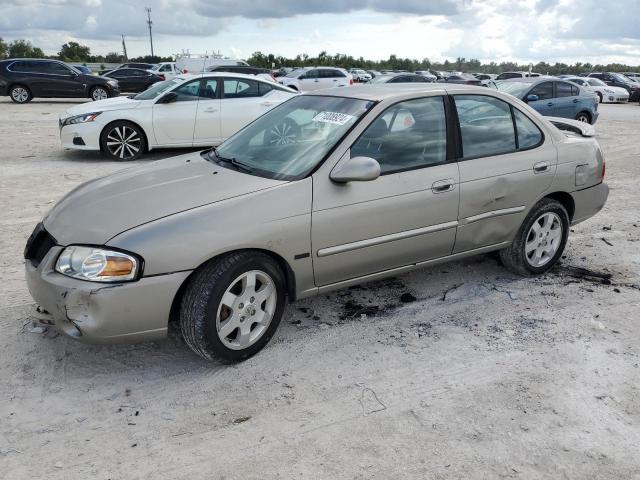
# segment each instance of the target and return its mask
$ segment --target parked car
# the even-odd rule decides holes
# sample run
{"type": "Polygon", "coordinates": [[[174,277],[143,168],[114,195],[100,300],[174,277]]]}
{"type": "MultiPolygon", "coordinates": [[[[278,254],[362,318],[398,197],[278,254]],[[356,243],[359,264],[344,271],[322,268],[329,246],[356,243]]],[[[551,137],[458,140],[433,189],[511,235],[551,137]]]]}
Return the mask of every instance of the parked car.
{"type": "Polygon", "coordinates": [[[393,83],[431,83],[434,81],[431,79],[421,75],[410,73],[394,73],[392,74],[384,74],[376,77],[371,80],[370,84],[393,83]]]}
{"type": "Polygon", "coordinates": [[[367,73],[365,70],[355,68],[350,70],[349,71],[354,81],[365,83],[368,82],[373,78],[371,74],[367,73]]]}
{"type": "Polygon", "coordinates": [[[75,65],[70,65],[74,68],[80,72],[80,73],[88,75],[92,75],[93,73],[91,69],[84,65],[77,65],[73,64],[75,65]]]}
{"type": "Polygon", "coordinates": [[[571,82],[597,95],[600,103],[626,103],[629,99],[629,94],[626,89],[618,87],[609,86],[605,83],[597,78],[591,77],[565,77],[564,80],[571,82]]]}
{"type": "Polygon", "coordinates": [[[90,98],[94,100],[98,100],[120,95],[118,81],[98,76],[84,74],[60,61],[40,59],[10,59],[0,61],[0,96],[9,96],[15,103],[27,103],[35,97],[56,98],[90,98]]]}
{"type": "Polygon", "coordinates": [[[492,80],[496,79],[497,75],[493,74],[479,73],[473,73],[472,75],[477,79],[481,81],[488,80],[492,80]]]}
{"type": "Polygon", "coordinates": [[[623,72],[622,74],[628,78],[637,82],[640,82],[640,72],[623,72]]]}
{"type": "Polygon", "coordinates": [[[506,80],[510,79],[523,78],[538,77],[542,76],[540,73],[520,71],[516,72],[504,72],[499,74],[494,80],[506,80]]]}
{"type": "MultiPolygon", "coordinates": [[[[217,145],[255,119],[280,103],[296,95],[295,91],[255,77],[240,74],[209,73],[197,75],[183,75],[156,84],[136,96],[105,100],[97,103],[73,106],[61,115],[59,121],[62,146],[67,149],[91,150],[100,151],[111,159],[124,161],[137,159],[146,151],[160,147],[184,147],[217,145]]],[[[274,128],[273,137],[285,141],[291,133],[274,128]]]]}
{"type": "Polygon", "coordinates": [[[104,75],[109,72],[112,71],[125,68],[131,68],[147,70],[152,70],[157,64],[145,63],[123,63],[114,68],[110,69],[104,69],[99,71],[99,75],[104,75]]]}
{"type": "Polygon", "coordinates": [[[177,69],[175,62],[163,62],[154,66],[150,71],[157,74],[164,76],[164,78],[168,80],[173,78],[182,73],[177,69]]]}
{"type": "Polygon", "coordinates": [[[349,86],[353,84],[352,76],[345,70],[337,67],[304,67],[294,70],[283,77],[278,77],[278,83],[293,89],[303,92],[335,87],[340,87],[349,86]]]}
{"type": "Polygon", "coordinates": [[[121,68],[107,73],[103,76],[117,80],[119,84],[121,92],[134,93],[138,93],[145,90],[155,83],[166,80],[162,74],[153,73],[151,70],[145,70],[133,68],[121,68]]]}
{"type": "Polygon", "coordinates": [[[630,101],[634,102],[640,100],[640,84],[633,81],[627,77],[621,74],[612,72],[592,72],[587,75],[588,77],[597,78],[601,80],[610,86],[624,88],[629,93],[630,101]]]}
{"type": "Polygon", "coordinates": [[[382,74],[380,71],[374,70],[367,70],[366,72],[370,74],[372,78],[374,78],[382,74]]]}
{"type": "Polygon", "coordinates": [[[276,78],[287,75],[289,73],[294,70],[294,68],[288,67],[281,67],[281,68],[274,70],[272,70],[272,74],[274,78],[276,78]]]}
{"type": "Polygon", "coordinates": [[[186,54],[176,56],[176,68],[183,73],[194,73],[205,72],[210,66],[237,66],[248,65],[247,62],[240,60],[220,57],[219,55],[213,55],[186,54]]]}
{"type": "Polygon", "coordinates": [[[413,73],[420,75],[428,79],[433,82],[437,81],[437,76],[433,74],[428,70],[417,70],[413,73]]]}
{"type": "Polygon", "coordinates": [[[29,292],[61,333],[81,341],[107,343],[155,340],[166,336],[170,316],[178,322],[187,344],[201,357],[243,360],[262,349],[276,332],[286,302],[415,269],[496,250],[507,269],[519,275],[541,275],[553,267],[564,252],[571,226],[590,218],[602,208],[608,196],[603,155],[590,125],[570,120],[553,120],[570,131],[563,132],[518,99],[490,89],[451,84],[430,84],[418,89],[391,89],[384,85],[334,89],[297,96],[265,114],[215,149],[192,153],[125,170],[81,185],[55,205],[26,242],[25,267],[29,292]],[[293,133],[288,142],[275,141],[272,132],[282,125],[293,133]]]}
{"type": "Polygon", "coordinates": [[[597,110],[598,104],[598,98],[593,94],[570,82],[564,80],[545,77],[541,78],[531,78],[515,79],[497,82],[498,90],[508,93],[527,103],[533,108],[543,115],[555,117],[569,118],[588,123],[595,124],[599,115],[597,110]]]}
{"type": "Polygon", "coordinates": [[[464,84],[469,85],[474,85],[478,86],[481,85],[481,80],[477,79],[477,78],[470,74],[462,73],[457,74],[452,74],[448,76],[443,81],[447,83],[464,84]]]}
{"type": "Polygon", "coordinates": [[[207,68],[207,72],[224,72],[239,73],[249,75],[254,75],[266,80],[270,81],[275,82],[276,80],[269,69],[251,66],[246,66],[212,66],[207,68]]]}

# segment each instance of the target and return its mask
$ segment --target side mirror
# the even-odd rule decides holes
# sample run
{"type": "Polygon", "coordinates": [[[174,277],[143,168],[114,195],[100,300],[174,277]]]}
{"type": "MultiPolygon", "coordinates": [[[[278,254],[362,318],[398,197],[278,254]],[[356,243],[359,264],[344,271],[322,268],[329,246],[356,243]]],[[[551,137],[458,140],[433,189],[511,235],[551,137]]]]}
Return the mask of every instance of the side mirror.
{"type": "Polygon", "coordinates": [[[538,95],[532,94],[531,94],[527,96],[526,101],[527,102],[534,102],[539,100],[539,99],[538,95]]]}
{"type": "Polygon", "coordinates": [[[178,98],[178,94],[174,92],[169,92],[165,94],[156,102],[159,104],[164,104],[176,102],[178,98]]]}
{"type": "Polygon", "coordinates": [[[374,158],[360,156],[352,158],[331,172],[330,177],[331,180],[338,183],[346,183],[354,181],[369,181],[377,179],[380,175],[381,170],[379,164],[374,158]]]}

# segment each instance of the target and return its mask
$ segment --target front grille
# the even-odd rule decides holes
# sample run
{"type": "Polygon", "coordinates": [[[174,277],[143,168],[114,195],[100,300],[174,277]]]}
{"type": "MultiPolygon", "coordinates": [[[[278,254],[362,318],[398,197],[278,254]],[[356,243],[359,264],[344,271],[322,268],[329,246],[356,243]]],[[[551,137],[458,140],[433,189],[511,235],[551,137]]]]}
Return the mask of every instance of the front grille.
{"type": "Polygon", "coordinates": [[[39,223],[34,230],[28,239],[25,247],[24,256],[26,260],[30,261],[33,266],[37,267],[52,247],[56,245],[56,241],[45,229],[42,223],[39,223]]]}

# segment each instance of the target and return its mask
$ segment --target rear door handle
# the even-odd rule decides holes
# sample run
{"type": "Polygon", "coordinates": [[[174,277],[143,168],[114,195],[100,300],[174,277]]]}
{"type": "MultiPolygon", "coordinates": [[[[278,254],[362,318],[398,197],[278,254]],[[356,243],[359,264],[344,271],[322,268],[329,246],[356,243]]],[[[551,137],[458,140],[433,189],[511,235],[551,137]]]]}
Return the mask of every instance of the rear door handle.
{"type": "Polygon", "coordinates": [[[551,107],[552,106],[555,104],[553,102],[549,102],[548,104],[547,102],[547,106],[551,107]]]}
{"type": "Polygon", "coordinates": [[[578,100],[577,98],[573,100],[573,103],[578,103],[579,99],[578,100]]]}
{"type": "Polygon", "coordinates": [[[271,106],[275,104],[275,102],[271,102],[265,101],[267,102],[262,102],[261,105],[264,106],[271,106]]]}
{"type": "Polygon", "coordinates": [[[433,183],[431,188],[433,193],[442,193],[454,190],[455,182],[453,179],[446,179],[444,180],[440,180],[433,183]]]}
{"type": "Polygon", "coordinates": [[[213,108],[208,108],[204,110],[204,112],[209,113],[213,113],[217,112],[217,109],[213,108]]]}
{"type": "Polygon", "coordinates": [[[534,173],[542,173],[548,170],[549,166],[546,162],[536,162],[533,167],[534,173]]]}

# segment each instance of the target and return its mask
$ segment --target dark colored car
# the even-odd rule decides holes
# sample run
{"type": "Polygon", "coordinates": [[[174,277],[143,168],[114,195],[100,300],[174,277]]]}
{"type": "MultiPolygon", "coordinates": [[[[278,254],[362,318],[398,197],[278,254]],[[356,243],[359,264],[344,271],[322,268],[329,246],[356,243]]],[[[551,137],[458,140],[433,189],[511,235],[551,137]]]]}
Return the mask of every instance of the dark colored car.
{"type": "Polygon", "coordinates": [[[84,74],[91,75],[92,75],[92,73],[91,69],[84,65],[73,65],[71,66],[84,74]]]}
{"type": "Polygon", "coordinates": [[[597,78],[605,82],[607,85],[624,88],[629,92],[629,101],[640,101],[640,83],[635,82],[629,78],[622,74],[613,72],[592,72],[586,76],[597,78]]]}
{"type": "Polygon", "coordinates": [[[390,74],[382,74],[373,78],[370,83],[374,84],[381,83],[432,83],[431,79],[421,75],[409,73],[394,73],[390,74]]]}
{"type": "Polygon", "coordinates": [[[554,79],[549,77],[537,78],[532,77],[496,82],[498,90],[510,94],[527,103],[541,114],[547,116],[574,119],[594,125],[599,115],[597,110],[599,101],[597,96],[573,83],[559,79],[554,79]]]}
{"type": "Polygon", "coordinates": [[[454,74],[447,76],[444,82],[449,83],[459,84],[474,85],[478,86],[481,85],[481,81],[472,75],[462,73],[464,74],[454,74]]]}
{"type": "Polygon", "coordinates": [[[72,67],[60,61],[40,59],[11,59],[0,61],[0,96],[10,96],[15,103],[26,103],[35,97],[58,98],[80,98],[84,97],[99,100],[120,95],[119,86],[117,80],[97,76],[84,74],[72,67]]]}
{"type": "Polygon", "coordinates": [[[154,73],[150,71],[146,70],[131,68],[122,68],[107,73],[103,76],[117,80],[119,84],[121,92],[136,93],[144,91],[152,85],[157,82],[166,80],[163,75],[154,73]]]}
{"type": "Polygon", "coordinates": [[[107,69],[99,71],[99,75],[103,75],[109,72],[125,68],[133,68],[147,70],[153,69],[156,64],[144,63],[126,63],[118,66],[112,69],[107,69]]]}

